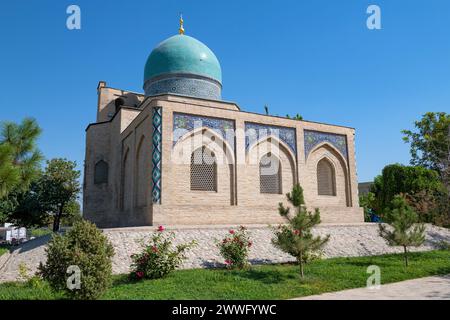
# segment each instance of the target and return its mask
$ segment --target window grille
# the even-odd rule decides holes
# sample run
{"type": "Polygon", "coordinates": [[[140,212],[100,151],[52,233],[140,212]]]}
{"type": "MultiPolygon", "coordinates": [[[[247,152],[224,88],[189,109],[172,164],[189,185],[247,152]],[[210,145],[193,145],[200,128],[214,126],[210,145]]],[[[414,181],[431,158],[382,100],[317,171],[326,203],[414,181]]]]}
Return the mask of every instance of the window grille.
{"type": "Polygon", "coordinates": [[[260,193],[273,194],[282,194],[281,181],[281,165],[278,159],[274,156],[269,153],[262,157],[260,163],[260,193]]]}
{"type": "Polygon", "coordinates": [[[202,147],[194,151],[191,156],[190,177],[190,189],[197,191],[217,191],[217,167],[215,155],[210,151],[204,147],[202,147]]]}

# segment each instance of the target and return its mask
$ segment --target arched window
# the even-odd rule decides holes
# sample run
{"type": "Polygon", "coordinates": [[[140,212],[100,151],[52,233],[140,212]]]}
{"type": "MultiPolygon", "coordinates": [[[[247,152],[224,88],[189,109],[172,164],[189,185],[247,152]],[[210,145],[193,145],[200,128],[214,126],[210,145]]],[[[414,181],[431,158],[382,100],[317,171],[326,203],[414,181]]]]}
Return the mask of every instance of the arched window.
{"type": "Polygon", "coordinates": [[[191,156],[190,175],[190,189],[198,191],[217,191],[217,168],[216,159],[214,153],[203,147],[197,149],[193,152],[191,156]]]}
{"type": "Polygon", "coordinates": [[[330,161],[324,158],[318,162],[317,167],[317,173],[318,195],[336,196],[335,178],[335,174],[333,166],[330,161]]]}
{"type": "Polygon", "coordinates": [[[108,165],[106,161],[100,160],[95,164],[94,171],[94,184],[98,184],[107,183],[108,181],[108,165]]]}
{"type": "Polygon", "coordinates": [[[282,194],[281,179],[281,165],[279,159],[270,153],[268,153],[261,158],[259,166],[260,170],[260,193],[277,194],[282,194]]]}

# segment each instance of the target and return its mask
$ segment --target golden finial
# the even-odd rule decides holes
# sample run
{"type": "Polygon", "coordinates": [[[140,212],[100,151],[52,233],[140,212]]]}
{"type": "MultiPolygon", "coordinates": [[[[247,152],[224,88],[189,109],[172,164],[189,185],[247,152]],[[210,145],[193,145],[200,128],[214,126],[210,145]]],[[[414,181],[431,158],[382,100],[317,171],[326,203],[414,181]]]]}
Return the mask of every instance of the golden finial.
{"type": "Polygon", "coordinates": [[[182,35],[186,32],[185,31],[183,25],[183,21],[184,23],[182,16],[182,14],[180,14],[180,18],[179,23],[180,21],[179,34],[182,35]]]}

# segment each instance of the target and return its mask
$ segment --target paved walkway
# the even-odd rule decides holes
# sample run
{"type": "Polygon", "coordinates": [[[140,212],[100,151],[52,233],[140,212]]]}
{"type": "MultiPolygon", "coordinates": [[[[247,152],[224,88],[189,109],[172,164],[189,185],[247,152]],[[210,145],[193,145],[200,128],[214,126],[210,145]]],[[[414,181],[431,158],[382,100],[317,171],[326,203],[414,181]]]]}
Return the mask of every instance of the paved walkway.
{"type": "Polygon", "coordinates": [[[435,276],[416,279],[383,285],[378,289],[359,288],[305,297],[294,299],[297,300],[450,300],[450,275],[444,276],[435,276]]]}

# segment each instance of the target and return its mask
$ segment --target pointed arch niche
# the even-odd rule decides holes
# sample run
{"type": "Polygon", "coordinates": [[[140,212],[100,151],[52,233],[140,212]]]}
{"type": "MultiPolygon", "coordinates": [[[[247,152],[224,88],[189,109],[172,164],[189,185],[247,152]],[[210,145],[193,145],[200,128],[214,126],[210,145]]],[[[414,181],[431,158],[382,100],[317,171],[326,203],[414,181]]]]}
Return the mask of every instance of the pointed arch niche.
{"type": "Polygon", "coordinates": [[[130,210],[132,207],[132,171],[130,151],[128,147],[124,154],[122,162],[121,179],[121,197],[120,206],[121,210],[130,210]]]}
{"type": "Polygon", "coordinates": [[[290,147],[286,143],[275,136],[270,135],[261,138],[250,146],[246,155],[246,165],[241,170],[241,176],[239,182],[240,186],[240,190],[245,190],[245,194],[240,199],[240,204],[250,206],[257,206],[266,202],[269,197],[275,203],[281,202],[285,203],[286,200],[285,193],[291,191],[293,186],[297,181],[296,176],[296,158],[290,147]],[[267,159],[271,159],[270,163],[269,176],[265,177],[261,177],[262,169],[266,170],[269,164],[267,159]]]}
{"type": "Polygon", "coordinates": [[[234,151],[231,145],[216,131],[207,127],[199,127],[190,131],[178,139],[172,150],[170,172],[170,176],[174,177],[173,188],[173,192],[166,197],[173,197],[172,201],[178,205],[192,205],[192,199],[195,198],[196,205],[236,205],[235,182],[235,160],[234,151]],[[204,168],[213,170],[214,178],[214,190],[202,190],[198,187],[192,188],[192,169],[201,176],[201,162],[197,168],[196,163],[192,164],[193,156],[195,161],[195,155],[198,150],[206,151],[216,163],[212,167],[204,168]]]}
{"type": "Polygon", "coordinates": [[[351,195],[349,181],[349,176],[347,163],[343,155],[333,146],[327,142],[324,142],[319,144],[311,150],[306,160],[306,166],[308,177],[303,183],[306,203],[312,206],[344,206],[351,207],[351,195]]]}
{"type": "Polygon", "coordinates": [[[146,162],[146,150],[147,142],[146,138],[143,134],[138,141],[136,152],[135,173],[135,207],[141,207],[146,206],[147,202],[146,196],[147,192],[147,188],[149,179],[149,173],[147,169],[149,166],[146,162]]]}

